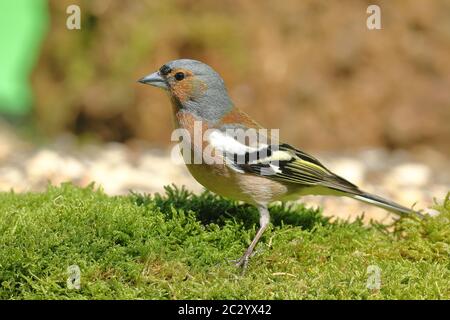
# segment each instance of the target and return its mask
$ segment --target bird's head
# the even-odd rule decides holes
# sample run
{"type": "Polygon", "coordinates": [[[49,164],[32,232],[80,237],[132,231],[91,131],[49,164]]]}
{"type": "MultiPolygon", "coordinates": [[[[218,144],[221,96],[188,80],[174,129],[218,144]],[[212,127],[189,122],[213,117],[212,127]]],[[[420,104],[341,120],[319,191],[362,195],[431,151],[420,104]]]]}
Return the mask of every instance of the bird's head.
{"type": "Polygon", "coordinates": [[[139,82],[161,88],[167,90],[177,108],[194,114],[202,119],[210,121],[217,121],[232,108],[232,103],[226,90],[224,82],[218,73],[209,66],[199,61],[187,59],[180,59],[171,61],[165,64],[157,71],[138,80],[139,82]]]}

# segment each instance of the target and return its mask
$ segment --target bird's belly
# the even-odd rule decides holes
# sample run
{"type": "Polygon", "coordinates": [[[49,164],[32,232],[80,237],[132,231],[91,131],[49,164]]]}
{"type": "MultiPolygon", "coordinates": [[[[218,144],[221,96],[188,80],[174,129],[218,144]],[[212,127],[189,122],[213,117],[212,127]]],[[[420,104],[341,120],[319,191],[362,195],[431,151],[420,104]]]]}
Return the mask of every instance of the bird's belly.
{"type": "Polygon", "coordinates": [[[289,191],[287,186],[283,184],[266,178],[248,174],[243,174],[236,172],[224,165],[190,164],[186,166],[194,178],[207,189],[219,195],[233,199],[253,204],[263,204],[282,199],[289,191]]]}

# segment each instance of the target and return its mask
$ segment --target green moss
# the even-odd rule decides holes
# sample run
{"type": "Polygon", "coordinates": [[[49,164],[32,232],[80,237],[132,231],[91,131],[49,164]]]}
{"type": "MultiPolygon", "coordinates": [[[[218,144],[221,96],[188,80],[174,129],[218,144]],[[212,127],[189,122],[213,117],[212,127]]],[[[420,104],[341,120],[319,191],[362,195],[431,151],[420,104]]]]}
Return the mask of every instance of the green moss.
{"type": "Polygon", "coordinates": [[[273,205],[271,209],[273,223],[262,239],[245,275],[227,261],[240,256],[255,234],[258,218],[256,210],[252,207],[227,200],[208,193],[197,196],[183,189],[167,186],[165,195],[146,195],[132,194],[128,196],[111,197],[92,187],[80,188],[65,184],[60,187],[49,187],[46,193],[0,193],[0,299],[158,299],[207,298],[220,299],[401,299],[450,298],[449,246],[450,242],[450,202],[448,197],[437,208],[442,215],[422,221],[414,219],[403,219],[396,223],[392,233],[379,226],[365,226],[359,221],[352,223],[338,221],[332,223],[321,215],[320,210],[312,210],[300,205],[273,205]],[[81,270],[81,290],[67,289],[67,267],[77,264],[81,270]],[[371,265],[377,266],[381,272],[381,286],[379,290],[366,288],[369,275],[366,268],[371,265]]]}

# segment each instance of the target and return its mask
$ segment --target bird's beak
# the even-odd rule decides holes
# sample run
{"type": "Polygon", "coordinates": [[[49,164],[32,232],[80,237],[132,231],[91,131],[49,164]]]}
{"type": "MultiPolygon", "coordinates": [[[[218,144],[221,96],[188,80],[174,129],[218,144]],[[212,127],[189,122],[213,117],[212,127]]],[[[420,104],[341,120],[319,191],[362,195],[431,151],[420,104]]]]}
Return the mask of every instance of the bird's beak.
{"type": "Polygon", "coordinates": [[[157,87],[162,88],[167,90],[168,88],[166,81],[161,76],[159,73],[160,72],[155,72],[142,78],[137,81],[144,84],[146,84],[151,85],[157,87]]]}

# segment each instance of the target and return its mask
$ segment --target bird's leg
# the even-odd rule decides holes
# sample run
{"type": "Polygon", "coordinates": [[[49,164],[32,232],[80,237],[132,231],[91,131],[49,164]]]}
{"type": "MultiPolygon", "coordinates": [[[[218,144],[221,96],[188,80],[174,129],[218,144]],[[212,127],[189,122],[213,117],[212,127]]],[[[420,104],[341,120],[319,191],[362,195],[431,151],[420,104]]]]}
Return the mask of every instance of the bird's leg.
{"type": "Polygon", "coordinates": [[[260,215],[260,227],[258,230],[256,235],[242,257],[236,262],[236,266],[242,267],[245,269],[247,266],[249,258],[251,255],[260,238],[266,229],[269,223],[270,217],[270,215],[266,205],[259,205],[258,207],[260,215]]]}

